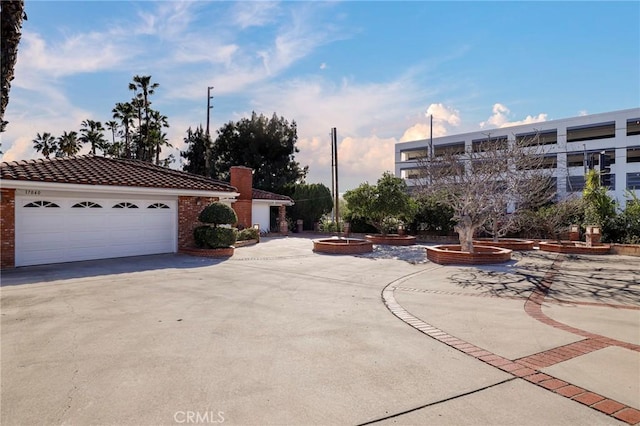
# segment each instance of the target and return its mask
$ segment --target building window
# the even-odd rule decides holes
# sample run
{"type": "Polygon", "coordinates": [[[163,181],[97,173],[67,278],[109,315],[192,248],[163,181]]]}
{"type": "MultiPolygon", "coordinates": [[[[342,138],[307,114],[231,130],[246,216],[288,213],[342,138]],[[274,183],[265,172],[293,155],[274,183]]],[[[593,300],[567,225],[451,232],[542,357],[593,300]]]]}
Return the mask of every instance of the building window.
{"type": "Polygon", "coordinates": [[[640,172],[634,172],[632,173],[627,173],[626,178],[626,188],[630,190],[640,190],[640,172]]]}
{"type": "Polygon", "coordinates": [[[609,138],[615,137],[615,121],[612,122],[602,123],[592,125],[567,128],[567,142],[572,142],[593,140],[609,138]]]}
{"type": "Polygon", "coordinates": [[[602,186],[604,186],[609,190],[615,191],[615,174],[611,173],[607,174],[601,175],[601,182],[602,186]]]}
{"type": "Polygon", "coordinates": [[[584,176],[571,176],[567,177],[567,192],[581,192],[584,190],[585,184],[585,180],[584,176]]]}
{"type": "Polygon", "coordinates": [[[80,202],[73,205],[72,208],[102,208],[102,206],[96,203],[88,201],[84,201],[86,202],[80,202]]]}
{"type": "Polygon", "coordinates": [[[627,150],[627,163],[640,163],[640,146],[637,146],[633,147],[628,147],[627,150]]]}
{"type": "Polygon", "coordinates": [[[402,161],[408,161],[417,159],[426,158],[428,155],[428,150],[425,148],[421,148],[423,149],[418,149],[405,151],[401,151],[402,159],[402,161]]]}
{"type": "Polygon", "coordinates": [[[627,120],[627,133],[626,131],[627,136],[636,135],[640,134],[640,118],[633,118],[635,119],[631,119],[627,120]]]}
{"type": "Polygon", "coordinates": [[[584,167],[584,160],[585,156],[584,153],[573,153],[571,154],[567,154],[567,167],[584,167]]]}
{"type": "Polygon", "coordinates": [[[122,202],[113,206],[113,208],[121,208],[126,209],[130,208],[135,209],[133,208],[138,208],[138,206],[132,203],[126,202],[122,202]]]}
{"type": "Polygon", "coordinates": [[[507,136],[499,136],[497,137],[489,137],[481,139],[477,139],[472,141],[472,147],[474,152],[484,152],[494,148],[500,149],[507,148],[508,140],[507,136]]]}
{"type": "Polygon", "coordinates": [[[146,208],[153,209],[167,209],[171,208],[167,205],[162,203],[155,203],[150,205],[146,208]]]}
{"type": "Polygon", "coordinates": [[[59,208],[60,206],[55,203],[47,201],[35,201],[27,204],[23,207],[30,208],[59,208]]]}
{"type": "Polygon", "coordinates": [[[401,177],[405,179],[418,179],[420,178],[422,174],[422,170],[415,168],[417,169],[402,169],[401,172],[401,177]]]}
{"type": "Polygon", "coordinates": [[[520,134],[516,134],[516,143],[521,146],[549,145],[557,143],[557,128],[552,130],[547,130],[539,132],[535,132],[520,134]]]}
{"type": "Polygon", "coordinates": [[[551,155],[545,155],[540,164],[540,168],[547,169],[553,169],[557,168],[557,156],[558,155],[555,154],[551,155]]]}
{"type": "Polygon", "coordinates": [[[460,155],[465,153],[465,145],[464,141],[462,142],[453,143],[449,144],[445,144],[434,146],[434,156],[439,157],[446,155],[460,155]]]}

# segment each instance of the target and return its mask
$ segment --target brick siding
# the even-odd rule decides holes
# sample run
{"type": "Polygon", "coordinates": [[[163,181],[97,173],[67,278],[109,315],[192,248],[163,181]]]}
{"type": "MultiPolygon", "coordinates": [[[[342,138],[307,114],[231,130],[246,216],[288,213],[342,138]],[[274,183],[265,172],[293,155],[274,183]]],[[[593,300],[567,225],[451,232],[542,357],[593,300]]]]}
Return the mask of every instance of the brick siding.
{"type": "Polygon", "coordinates": [[[195,242],[193,234],[194,229],[201,224],[197,219],[201,211],[208,205],[219,200],[215,197],[204,197],[180,196],[178,199],[178,251],[195,247],[195,242]]]}
{"type": "Polygon", "coordinates": [[[1,189],[0,212],[0,269],[15,268],[15,189],[1,189]]]}

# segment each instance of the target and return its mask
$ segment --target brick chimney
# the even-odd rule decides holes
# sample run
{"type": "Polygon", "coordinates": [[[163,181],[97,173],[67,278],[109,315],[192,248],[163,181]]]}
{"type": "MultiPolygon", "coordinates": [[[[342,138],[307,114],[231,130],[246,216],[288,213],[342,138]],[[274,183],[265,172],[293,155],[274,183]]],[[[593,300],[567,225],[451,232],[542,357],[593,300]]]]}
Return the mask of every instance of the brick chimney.
{"type": "Polygon", "coordinates": [[[237,226],[247,228],[252,226],[252,178],[253,170],[250,168],[242,166],[234,166],[230,168],[230,184],[238,189],[239,195],[236,202],[233,203],[232,206],[238,218],[238,222],[237,226]]]}

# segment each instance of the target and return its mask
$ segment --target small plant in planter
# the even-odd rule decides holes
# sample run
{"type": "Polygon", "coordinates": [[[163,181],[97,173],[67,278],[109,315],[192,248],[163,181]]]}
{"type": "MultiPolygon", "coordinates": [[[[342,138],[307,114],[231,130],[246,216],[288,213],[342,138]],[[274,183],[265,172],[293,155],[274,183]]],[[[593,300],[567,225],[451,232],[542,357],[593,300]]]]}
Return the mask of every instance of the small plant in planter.
{"type": "Polygon", "coordinates": [[[196,245],[200,248],[215,249],[232,247],[236,242],[238,230],[230,226],[238,221],[236,214],[232,208],[222,203],[217,202],[211,204],[203,209],[198,218],[200,222],[207,224],[194,229],[194,237],[196,245]]]}
{"type": "Polygon", "coordinates": [[[253,228],[246,228],[238,232],[237,240],[239,241],[258,240],[260,239],[260,233],[258,229],[251,227],[253,228]]]}

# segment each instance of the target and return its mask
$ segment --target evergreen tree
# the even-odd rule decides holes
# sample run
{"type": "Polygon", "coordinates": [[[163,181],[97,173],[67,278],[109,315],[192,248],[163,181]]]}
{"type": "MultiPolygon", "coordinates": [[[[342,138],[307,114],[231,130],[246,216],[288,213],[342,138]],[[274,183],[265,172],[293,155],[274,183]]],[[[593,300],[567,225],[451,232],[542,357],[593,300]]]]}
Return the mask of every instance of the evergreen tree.
{"type": "Polygon", "coordinates": [[[230,166],[245,166],[254,169],[253,187],[269,191],[279,192],[286,184],[303,183],[308,171],[308,166],[302,167],[294,160],[295,154],[300,151],[295,145],[297,141],[297,129],[295,121],[291,123],[274,113],[271,119],[253,112],[251,117],[228,123],[218,130],[218,135],[212,147],[212,168],[211,177],[218,179],[228,181],[230,166]]]}

